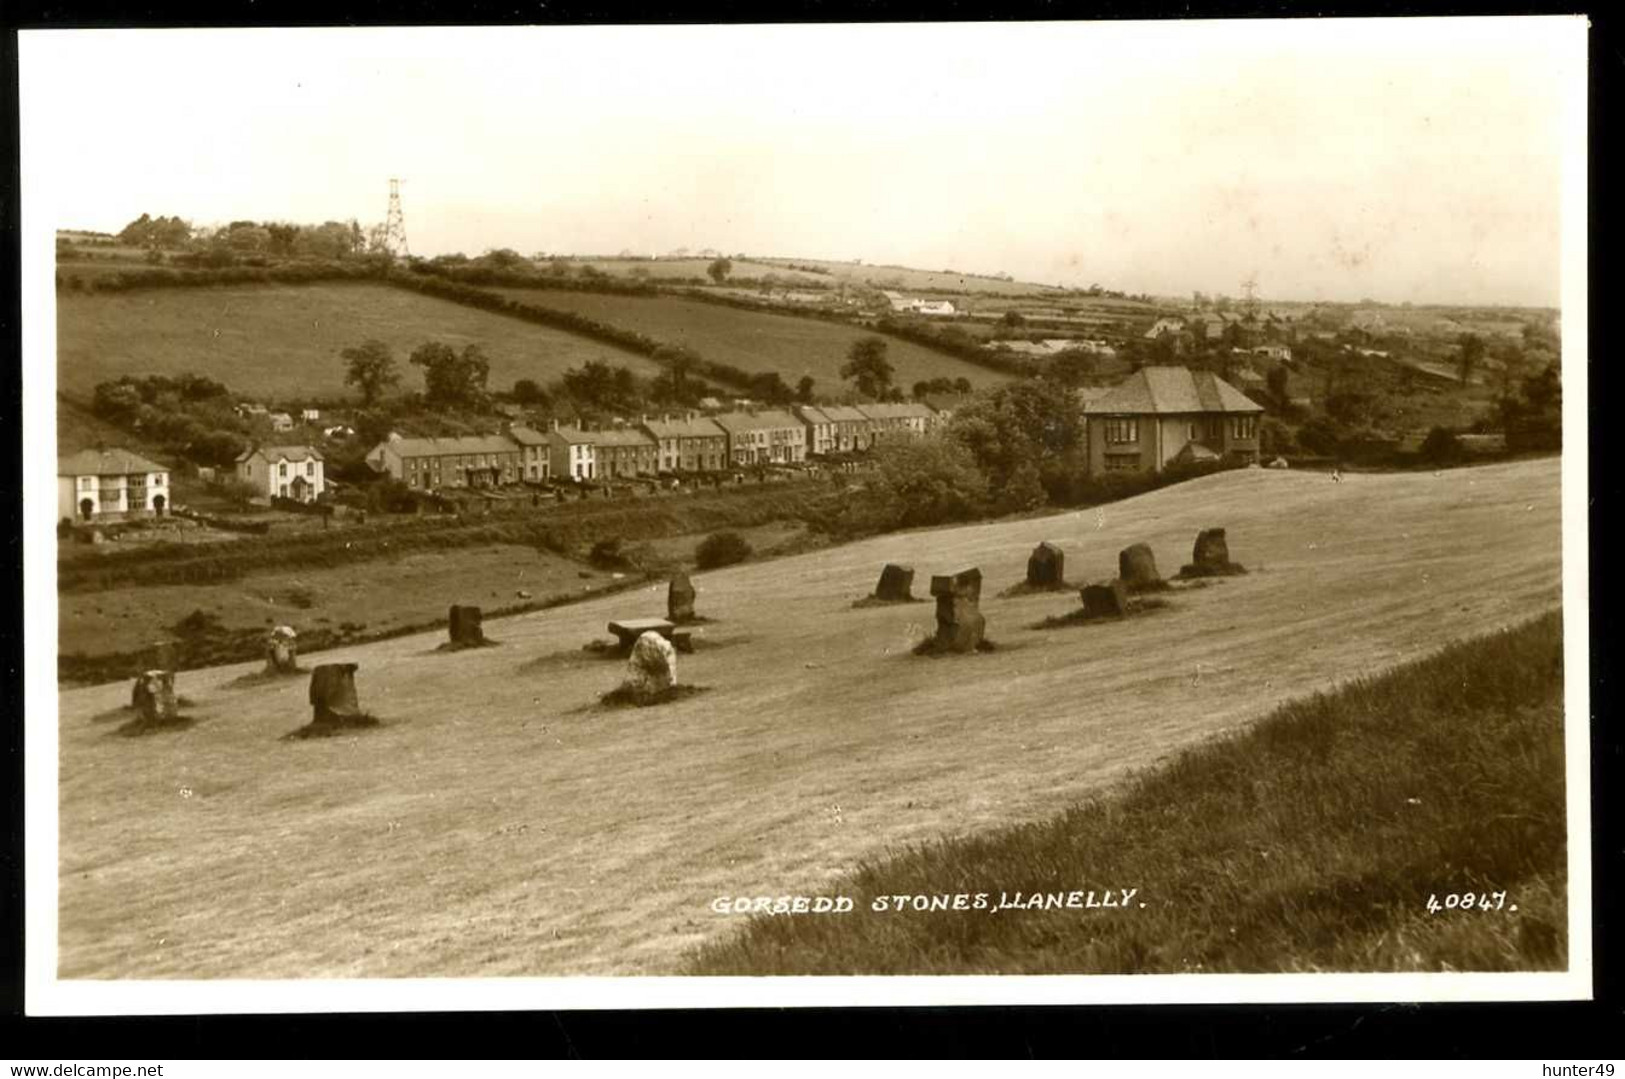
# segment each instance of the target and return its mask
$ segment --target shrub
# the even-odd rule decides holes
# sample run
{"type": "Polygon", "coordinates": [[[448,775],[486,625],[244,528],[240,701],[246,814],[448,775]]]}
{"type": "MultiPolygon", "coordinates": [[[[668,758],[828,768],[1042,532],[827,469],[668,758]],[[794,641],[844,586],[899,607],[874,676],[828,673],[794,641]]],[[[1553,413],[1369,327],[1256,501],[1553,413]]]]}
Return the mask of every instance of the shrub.
{"type": "Polygon", "coordinates": [[[697,567],[703,569],[717,568],[742,562],[752,555],[752,547],[745,538],[736,532],[724,531],[707,536],[696,548],[695,559],[697,567]]]}
{"type": "Polygon", "coordinates": [[[608,570],[622,570],[628,567],[630,563],[622,548],[622,541],[618,536],[597,541],[592,548],[588,558],[589,563],[598,568],[608,570]]]}
{"type": "Polygon", "coordinates": [[[1435,426],[1430,431],[1420,447],[1420,453],[1423,459],[1434,464],[1447,464],[1460,459],[1463,455],[1463,448],[1454,431],[1442,426],[1435,426]]]}

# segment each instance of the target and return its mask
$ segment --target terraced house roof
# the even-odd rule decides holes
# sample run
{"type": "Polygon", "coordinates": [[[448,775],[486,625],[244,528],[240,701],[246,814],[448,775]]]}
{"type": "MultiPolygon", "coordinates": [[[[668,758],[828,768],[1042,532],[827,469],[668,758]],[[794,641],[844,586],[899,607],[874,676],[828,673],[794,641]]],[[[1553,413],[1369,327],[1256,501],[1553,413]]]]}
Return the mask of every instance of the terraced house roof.
{"type": "Polygon", "coordinates": [[[408,457],[503,453],[518,453],[518,445],[505,436],[495,435],[491,436],[470,436],[431,438],[402,438],[385,443],[401,456],[408,457]]]}
{"type": "Polygon", "coordinates": [[[1194,372],[1185,367],[1148,366],[1137,372],[1103,396],[1084,405],[1087,414],[1259,413],[1265,410],[1240,391],[1209,372],[1194,372]]]}
{"type": "Polygon", "coordinates": [[[714,417],[716,423],[731,433],[740,433],[748,431],[784,428],[802,428],[802,422],[787,412],[776,410],[769,410],[761,412],[738,412],[721,414],[714,417]]]}
{"type": "Polygon", "coordinates": [[[934,414],[928,407],[917,402],[889,402],[858,406],[857,410],[871,419],[923,418],[930,419],[934,414]]]}
{"type": "Polygon", "coordinates": [[[724,437],[725,431],[710,419],[703,417],[663,417],[659,419],[645,420],[642,425],[648,432],[657,438],[715,438],[724,437]]]}
{"type": "Polygon", "coordinates": [[[308,460],[324,461],[322,454],[312,447],[303,445],[274,445],[268,446],[251,447],[236,457],[237,462],[245,461],[256,455],[262,456],[268,461],[281,459],[297,462],[308,460]]]}
{"type": "Polygon", "coordinates": [[[97,450],[87,449],[63,458],[59,458],[57,476],[107,475],[168,472],[167,467],[152,462],[129,451],[120,449],[97,450]]]}
{"type": "Polygon", "coordinates": [[[583,432],[585,440],[598,447],[651,447],[655,445],[653,438],[644,432],[631,427],[609,429],[583,432]]]}
{"type": "Polygon", "coordinates": [[[829,417],[830,421],[838,423],[845,422],[851,422],[862,423],[867,422],[868,418],[864,413],[852,406],[837,405],[833,406],[825,406],[823,410],[824,414],[829,417]]]}

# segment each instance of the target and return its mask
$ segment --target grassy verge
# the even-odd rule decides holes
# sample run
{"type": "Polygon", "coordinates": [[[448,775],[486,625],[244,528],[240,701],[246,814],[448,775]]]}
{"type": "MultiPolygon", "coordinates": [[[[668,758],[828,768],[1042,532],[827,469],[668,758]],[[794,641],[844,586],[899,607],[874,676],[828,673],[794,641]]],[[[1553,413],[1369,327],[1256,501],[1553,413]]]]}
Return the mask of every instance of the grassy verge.
{"type": "Polygon", "coordinates": [[[1111,794],[1075,806],[1049,821],[913,848],[859,869],[826,892],[854,898],[852,914],[755,916],[736,933],[693,954],[689,971],[702,974],[1111,973],[1561,969],[1567,962],[1561,617],[1553,612],[1514,629],[1447,648],[1434,656],[1284,707],[1245,731],[1182,753],[1111,794]],[[1138,889],[1126,906],[1100,909],[990,909],[1019,893],[1118,893],[1138,889]],[[989,893],[989,909],[875,912],[875,897],[989,893]],[[1428,911],[1429,896],[1503,892],[1505,909],[1428,911]]]}

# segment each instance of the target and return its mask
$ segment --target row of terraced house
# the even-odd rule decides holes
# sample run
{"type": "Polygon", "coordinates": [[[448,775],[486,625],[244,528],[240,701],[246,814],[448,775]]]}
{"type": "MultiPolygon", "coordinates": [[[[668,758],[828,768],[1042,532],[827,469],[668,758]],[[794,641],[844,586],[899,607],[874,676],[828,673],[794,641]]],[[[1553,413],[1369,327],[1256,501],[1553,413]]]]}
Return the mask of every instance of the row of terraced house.
{"type": "Polygon", "coordinates": [[[594,481],[677,473],[711,473],[756,466],[799,464],[814,456],[863,451],[883,441],[922,436],[940,421],[940,414],[921,402],[850,406],[795,406],[790,410],[739,411],[707,416],[694,412],[653,417],[597,429],[553,423],[545,432],[515,423],[503,435],[438,438],[390,437],[367,454],[369,466],[415,488],[498,486],[511,483],[562,480],[594,481]]]}

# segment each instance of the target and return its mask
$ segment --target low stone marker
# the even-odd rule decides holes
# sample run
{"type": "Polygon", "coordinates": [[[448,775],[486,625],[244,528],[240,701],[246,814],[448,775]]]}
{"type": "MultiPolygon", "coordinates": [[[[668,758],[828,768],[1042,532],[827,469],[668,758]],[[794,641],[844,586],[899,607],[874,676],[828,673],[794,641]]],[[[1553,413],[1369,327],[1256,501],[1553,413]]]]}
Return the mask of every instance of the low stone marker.
{"type": "Polygon", "coordinates": [[[1119,555],[1119,578],[1129,591],[1155,590],[1164,586],[1164,582],[1157,568],[1153,552],[1147,544],[1137,543],[1121,551],[1119,555]]]}
{"type": "Polygon", "coordinates": [[[284,625],[275,628],[268,636],[266,646],[266,660],[265,673],[272,674],[292,673],[298,671],[296,645],[297,634],[291,627],[284,625]]]}
{"type": "Polygon", "coordinates": [[[985,630],[985,618],[978,612],[982,578],[979,568],[968,568],[952,574],[932,576],[931,593],[936,599],[937,628],[933,650],[966,653],[974,651],[982,644],[985,630]]]}
{"type": "Polygon", "coordinates": [[[1032,551],[1027,564],[1026,584],[1032,588],[1045,588],[1050,589],[1062,587],[1064,580],[1064,552],[1057,546],[1048,542],[1042,542],[1032,551]]]}
{"type": "Polygon", "coordinates": [[[455,648],[482,646],[487,643],[482,627],[482,613],[480,607],[472,606],[451,605],[449,616],[449,644],[455,648]]]}
{"type": "Polygon", "coordinates": [[[1225,528],[1211,528],[1200,531],[1193,547],[1193,562],[1181,568],[1180,577],[1202,577],[1236,575],[1245,573],[1245,568],[1229,560],[1225,528]]]}
{"type": "Polygon", "coordinates": [[[678,624],[694,621],[696,617],[695,610],[696,591],[687,573],[680,570],[671,577],[668,589],[668,617],[671,622],[678,624]]]}
{"type": "Polygon", "coordinates": [[[658,632],[651,630],[643,633],[636,641],[629,656],[627,668],[628,676],[626,686],[637,696],[648,698],[672,689],[677,683],[676,668],[677,664],[676,651],[672,644],[658,632]]]}
{"type": "Polygon", "coordinates": [[[893,602],[907,602],[913,600],[911,591],[915,570],[910,566],[888,563],[883,568],[873,594],[874,599],[893,602]]]}
{"type": "Polygon", "coordinates": [[[152,661],[150,669],[173,671],[177,670],[177,645],[175,641],[166,639],[153,642],[151,646],[152,661]]]}
{"type": "Polygon", "coordinates": [[[313,723],[318,725],[343,726],[365,718],[358,704],[354,676],[359,664],[354,663],[321,664],[312,670],[309,691],[309,701],[313,708],[313,723]]]}
{"type": "Polygon", "coordinates": [[[132,696],[141,722],[148,724],[174,722],[178,715],[178,704],[174,690],[174,672],[167,670],[148,670],[137,678],[132,696]]]}
{"type": "Polygon", "coordinates": [[[1128,612],[1128,593],[1123,581],[1119,579],[1114,579],[1108,582],[1086,585],[1080,592],[1085,617],[1124,617],[1128,612]]]}

